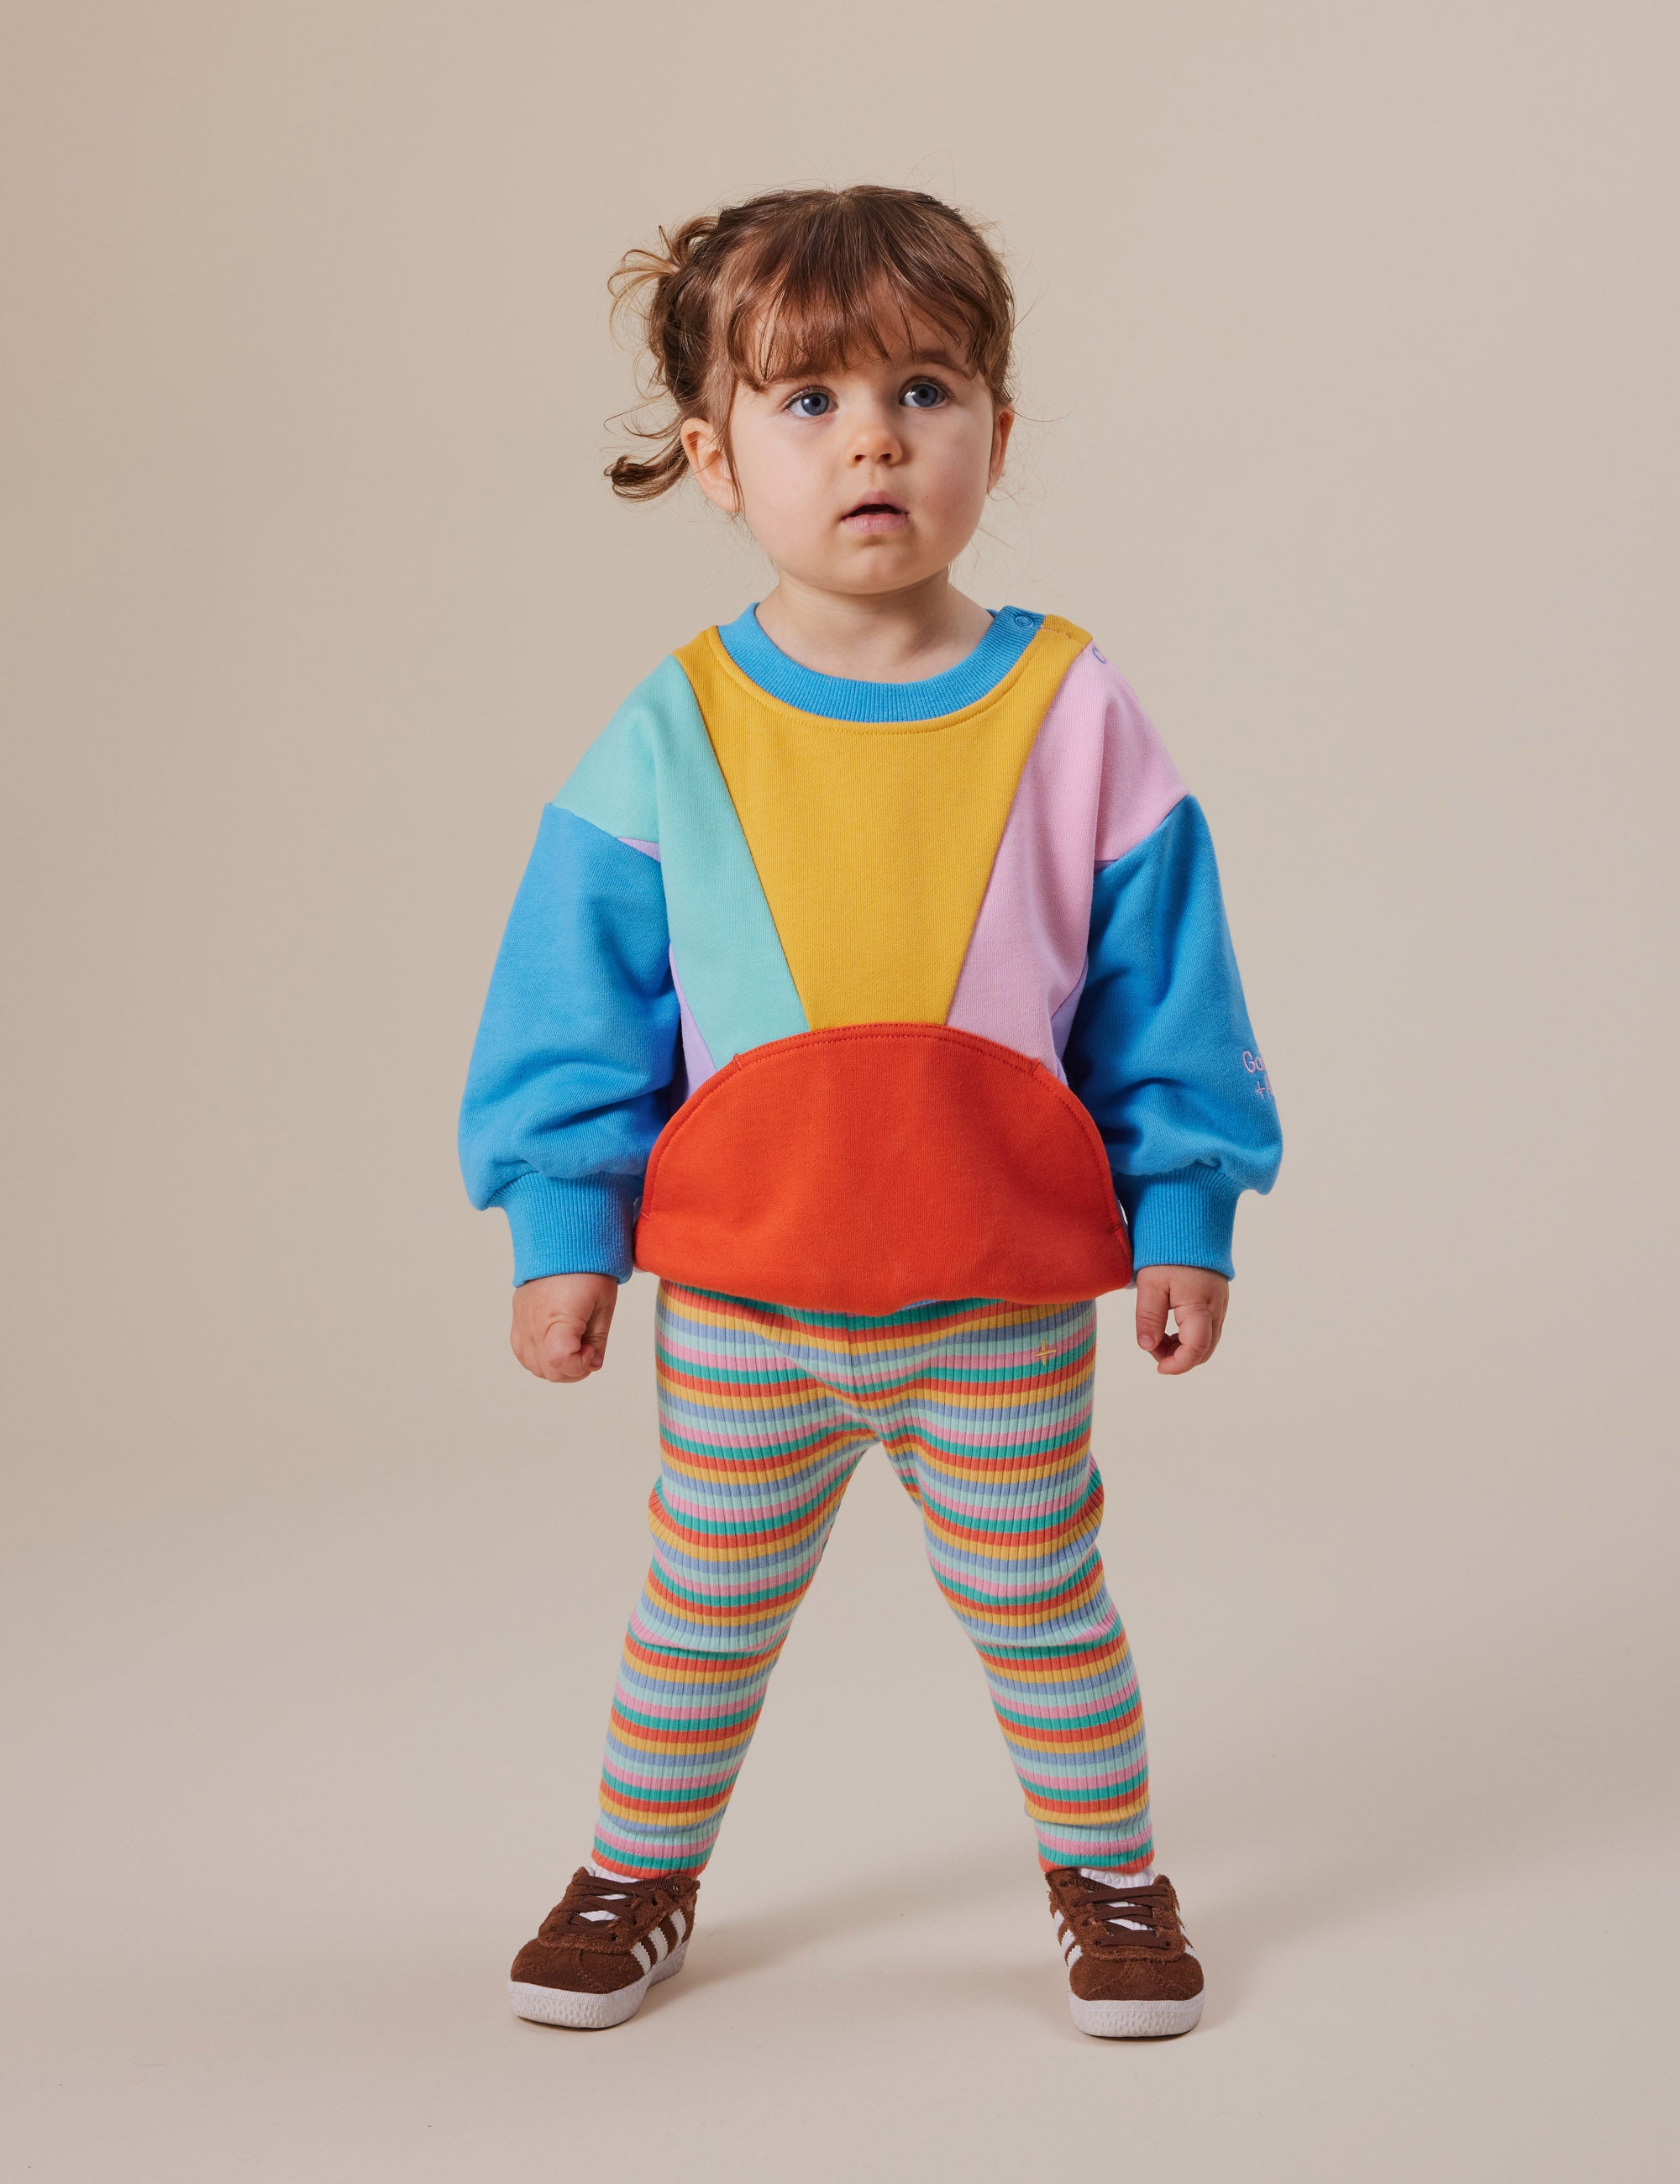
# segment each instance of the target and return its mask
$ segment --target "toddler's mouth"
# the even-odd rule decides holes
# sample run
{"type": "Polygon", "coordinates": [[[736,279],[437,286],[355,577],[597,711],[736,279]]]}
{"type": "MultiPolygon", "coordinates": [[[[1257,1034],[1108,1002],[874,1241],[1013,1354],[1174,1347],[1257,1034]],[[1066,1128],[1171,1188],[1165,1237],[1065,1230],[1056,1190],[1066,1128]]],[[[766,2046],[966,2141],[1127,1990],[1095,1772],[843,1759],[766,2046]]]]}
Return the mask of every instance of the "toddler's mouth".
{"type": "Polygon", "coordinates": [[[908,524],[908,513],[887,496],[871,495],[858,503],[841,518],[843,526],[858,532],[872,533],[888,532],[901,529],[908,524]]]}

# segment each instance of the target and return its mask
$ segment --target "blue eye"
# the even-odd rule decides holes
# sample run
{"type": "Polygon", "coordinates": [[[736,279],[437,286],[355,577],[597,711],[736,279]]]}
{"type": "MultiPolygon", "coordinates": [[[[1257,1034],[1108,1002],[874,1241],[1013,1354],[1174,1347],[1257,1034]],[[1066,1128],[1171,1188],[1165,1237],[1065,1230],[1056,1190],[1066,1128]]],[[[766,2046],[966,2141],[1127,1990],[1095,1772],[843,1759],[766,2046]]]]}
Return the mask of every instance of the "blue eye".
{"type": "Polygon", "coordinates": [[[936,382],[924,379],[912,382],[906,387],[901,398],[907,406],[921,409],[931,409],[944,402],[947,398],[945,390],[936,382]]]}
{"type": "Polygon", "coordinates": [[[826,415],[832,404],[832,398],[825,390],[807,388],[793,398],[787,406],[794,415],[812,418],[826,415]],[[809,409],[805,404],[815,404],[819,406],[809,409]]]}

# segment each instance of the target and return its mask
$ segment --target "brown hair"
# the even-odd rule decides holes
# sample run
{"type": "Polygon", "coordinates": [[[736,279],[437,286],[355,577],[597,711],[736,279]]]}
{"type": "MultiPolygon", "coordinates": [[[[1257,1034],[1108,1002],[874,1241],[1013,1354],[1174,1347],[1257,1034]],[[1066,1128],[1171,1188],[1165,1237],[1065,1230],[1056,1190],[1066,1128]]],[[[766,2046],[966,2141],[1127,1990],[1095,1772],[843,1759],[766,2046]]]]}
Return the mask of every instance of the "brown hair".
{"type": "Polygon", "coordinates": [[[679,436],[687,420],[699,415],[725,434],[737,380],[758,388],[785,377],[846,366],[855,343],[866,343],[882,357],[891,354],[887,334],[921,318],[941,328],[1000,407],[1010,404],[1014,297],[1000,258],[973,220],[929,194],[865,183],[838,190],[821,187],[773,192],[683,223],[672,236],[659,230],[662,250],[631,250],[609,281],[615,320],[626,309],[639,317],[646,344],[648,399],[671,406],[663,422],[629,429],[656,448],[646,460],[620,454],[604,471],[618,495],[651,500],[678,484],[688,468],[679,436]]]}

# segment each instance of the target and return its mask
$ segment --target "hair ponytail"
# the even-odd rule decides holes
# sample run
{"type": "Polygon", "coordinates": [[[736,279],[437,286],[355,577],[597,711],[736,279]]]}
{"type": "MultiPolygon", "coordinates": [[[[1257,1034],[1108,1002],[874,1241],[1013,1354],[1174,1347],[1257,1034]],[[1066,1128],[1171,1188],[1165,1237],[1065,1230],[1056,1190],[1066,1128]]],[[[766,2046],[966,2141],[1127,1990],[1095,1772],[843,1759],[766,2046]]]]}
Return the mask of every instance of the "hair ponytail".
{"type": "Polygon", "coordinates": [[[615,331],[627,315],[637,324],[643,355],[644,402],[669,402],[676,415],[651,426],[631,423],[627,428],[635,437],[656,443],[656,452],[646,460],[620,454],[604,471],[620,497],[643,501],[657,498],[681,482],[689,466],[679,437],[683,421],[704,411],[711,303],[703,268],[696,265],[703,246],[716,231],[720,215],[703,214],[683,223],[672,236],[659,227],[660,250],[638,248],[627,252],[608,282],[612,298],[611,320],[615,331]]]}

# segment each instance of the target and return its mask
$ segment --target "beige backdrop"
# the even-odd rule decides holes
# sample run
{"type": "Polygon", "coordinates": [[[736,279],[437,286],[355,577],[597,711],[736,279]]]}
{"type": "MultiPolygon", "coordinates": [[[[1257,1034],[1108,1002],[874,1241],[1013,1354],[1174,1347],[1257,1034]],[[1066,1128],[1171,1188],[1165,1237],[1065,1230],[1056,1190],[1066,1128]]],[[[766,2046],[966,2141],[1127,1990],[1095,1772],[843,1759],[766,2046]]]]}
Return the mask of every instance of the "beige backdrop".
{"type": "Polygon", "coordinates": [[[1655,0],[1180,0],[1180,4],[570,8],[531,0],[13,0],[3,13],[9,1201],[8,1685],[7,2175],[92,2183],[666,2175],[690,2178],[1650,2179],[1668,2171],[1674,1944],[1672,1237],[1675,15],[1655,0]],[[999,222],[1020,282],[1026,430],[970,588],[1082,621],[1127,669],[1214,823],[1252,1011],[1279,1089],[1288,1150],[1274,1196],[1243,1203],[1233,1317],[1213,1370],[1158,1383],[1132,1351],[1128,1298],[1104,1301],[1097,1429],[1111,1574],[1145,1680],[1161,1847],[1210,1970],[1204,2028],[1181,2044],[1109,2046],[1072,2031],[1020,1801],[971,1658],[927,1579],[910,1513],[872,1454],[787,1656],[707,1888],[690,1970],[615,2037],[548,2035],[507,2015],[504,1966],[586,1847],[603,1719],[655,1461],[648,1275],[624,1290],[607,1372],[577,1391],[526,1379],[508,1357],[505,1227],[468,1209],[453,1161],[454,1111],[492,953],[543,802],[632,681],[765,586],[752,549],[699,505],[615,506],[598,474],[630,371],[606,332],[605,274],[657,222],[770,184],[868,178],[929,186],[999,222]]]}

